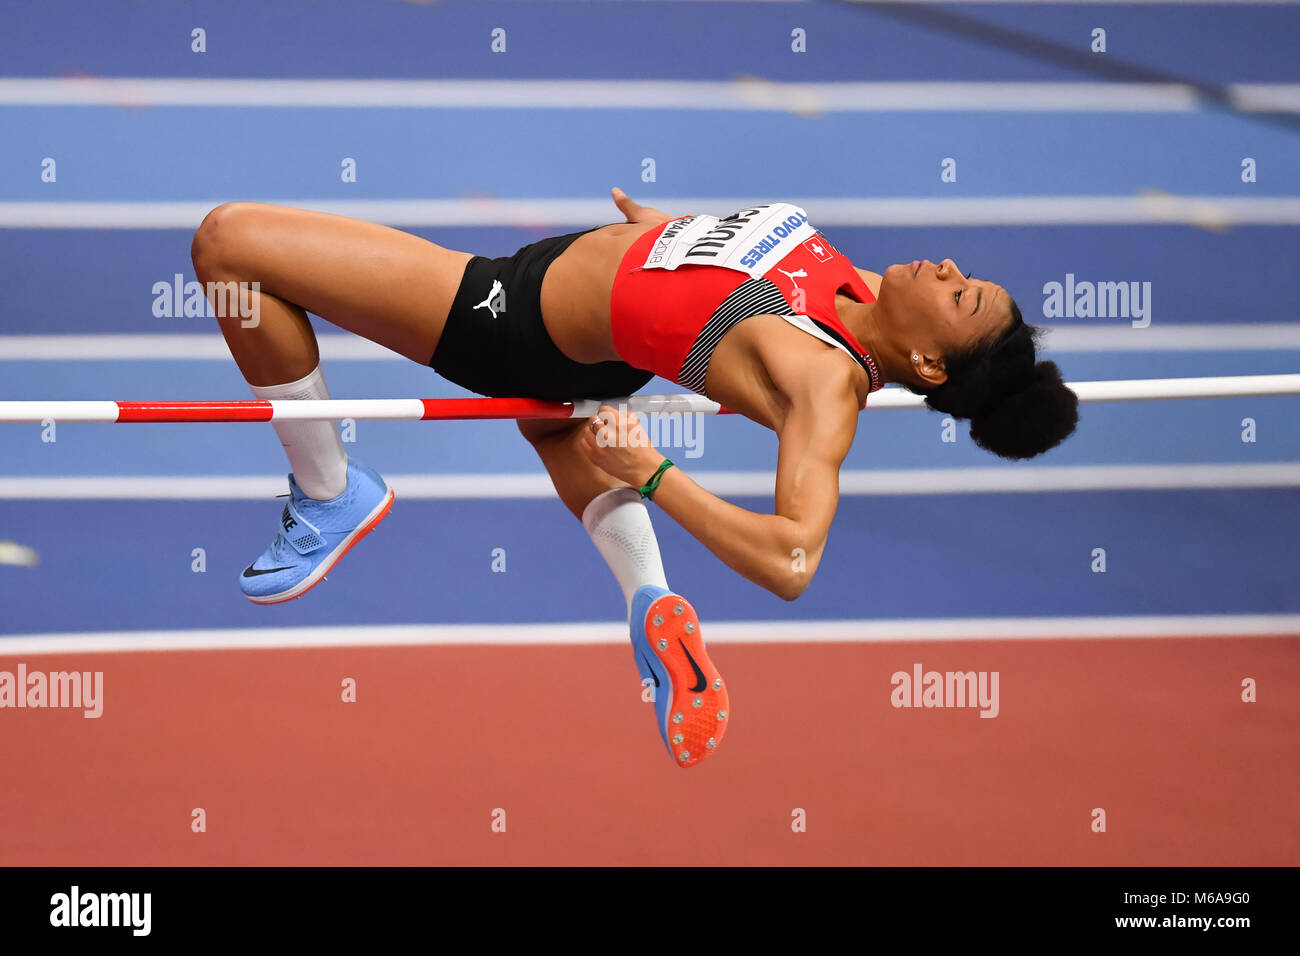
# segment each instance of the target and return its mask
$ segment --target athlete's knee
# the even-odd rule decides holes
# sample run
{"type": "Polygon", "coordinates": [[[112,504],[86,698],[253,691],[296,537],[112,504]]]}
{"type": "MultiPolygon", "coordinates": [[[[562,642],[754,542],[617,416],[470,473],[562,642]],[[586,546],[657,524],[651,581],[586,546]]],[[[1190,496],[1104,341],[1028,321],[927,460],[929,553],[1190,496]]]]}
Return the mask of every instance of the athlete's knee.
{"type": "Polygon", "coordinates": [[[243,202],[230,202],[218,206],[208,213],[194,234],[191,247],[191,258],[200,279],[207,277],[217,277],[231,266],[233,251],[237,248],[250,225],[250,221],[256,214],[256,204],[243,202]]]}

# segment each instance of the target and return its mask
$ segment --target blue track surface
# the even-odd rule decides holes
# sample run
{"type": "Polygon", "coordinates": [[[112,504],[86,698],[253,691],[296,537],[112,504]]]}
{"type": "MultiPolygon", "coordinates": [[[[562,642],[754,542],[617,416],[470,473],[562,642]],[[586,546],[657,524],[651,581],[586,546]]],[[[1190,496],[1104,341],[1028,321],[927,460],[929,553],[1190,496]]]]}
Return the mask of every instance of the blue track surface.
{"type": "MultiPolygon", "coordinates": [[[[838,3],[739,3],[441,2],[434,4],[300,0],[209,0],[178,5],[164,0],[137,0],[128,6],[72,0],[53,0],[6,11],[3,70],[10,75],[302,77],[499,77],[727,79],[737,75],[761,75],[774,80],[1073,80],[1079,74],[1063,66],[899,20],[884,9],[838,3]],[[789,56],[789,32],[797,26],[809,32],[808,54],[789,56]],[[489,32],[499,26],[508,30],[508,54],[489,54],[489,32]],[[196,26],[208,30],[208,53],[191,54],[188,36],[196,26]]],[[[950,4],[948,8],[1049,41],[1084,48],[1093,27],[1107,28],[1110,56],[1206,82],[1294,82],[1296,70],[1291,39],[1300,34],[1300,12],[1291,6],[1213,6],[950,4]]]]}
{"type": "MultiPolygon", "coordinates": [[[[1295,491],[1216,490],[1197,492],[871,497],[844,500],[821,568],[808,594],[789,605],[737,577],[670,521],[656,523],[672,586],[686,594],[705,619],[802,619],[1300,612],[1293,547],[1300,532],[1300,496],[1295,491]],[[1091,573],[1092,549],[1107,549],[1108,573],[1091,573]]],[[[403,502],[399,498],[390,517],[306,598],[270,608],[251,606],[237,592],[236,576],[274,533],[278,502],[44,502],[28,504],[6,515],[6,532],[41,548],[45,563],[9,596],[5,628],[16,632],[103,629],[617,620],[625,612],[617,588],[591,588],[609,576],[581,528],[557,501],[403,502]],[[206,549],[207,573],[191,572],[195,547],[206,549]],[[506,572],[491,571],[497,548],[505,550],[506,572]]],[[[764,500],[737,499],[740,505],[762,509],[764,500]]]]}
{"type": "MultiPolygon", "coordinates": [[[[893,262],[950,256],[977,276],[994,277],[1017,297],[1027,321],[1066,327],[1128,326],[1126,319],[1043,319],[1043,285],[1073,273],[1078,280],[1151,281],[1152,324],[1293,321],[1298,230],[1294,227],[1238,227],[1226,232],[1165,225],[1136,227],[836,228],[826,230],[838,247],[864,268],[881,269],[893,262]]],[[[170,333],[215,330],[212,323],[192,318],[158,318],[153,315],[154,284],[182,274],[187,282],[195,279],[189,256],[192,233],[172,230],[0,230],[0,247],[13,270],[6,278],[0,333],[170,333]]],[[[517,228],[447,228],[410,230],[442,245],[488,256],[507,255],[541,235],[517,228]]],[[[598,223],[573,223],[584,228],[598,223]]]]}
{"type": "MultiPolygon", "coordinates": [[[[0,201],[170,201],[500,198],[594,199],[618,183],[649,204],[667,196],[806,197],[816,223],[816,197],[1136,196],[1146,190],[1260,199],[1300,196],[1300,135],[1294,126],[1204,103],[1188,113],[913,112],[811,116],[723,111],[48,107],[0,106],[0,201]],[[959,157],[959,182],[939,183],[938,159],[959,157]],[[339,160],[357,158],[359,181],[340,183],[339,160]],[[1241,157],[1257,159],[1258,182],[1240,182],[1241,157]],[[57,158],[58,183],[41,182],[40,162],[57,158]],[[657,182],[639,182],[644,156],[656,158],[657,182]]],[[[100,4],[81,1],[27,5],[7,12],[0,44],[0,77],[114,76],[135,77],[570,79],[1097,82],[1116,78],[1120,62],[1203,85],[1298,82],[1296,6],[952,5],[941,9],[1080,50],[1094,25],[1107,28],[1111,58],[1087,69],[869,7],[832,3],[166,3],[100,4]],[[508,54],[487,51],[492,28],[508,29],[508,54]],[[792,28],[808,30],[808,54],[789,54],[792,28]],[[189,53],[190,30],[205,27],[209,53],[189,53]]],[[[670,576],[707,620],[1297,612],[1298,489],[883,496],[844,499],[817,582],[789,606],[735,576],[666,518],[655,517],[670,576]],[[1094,547],[1107,548],[1109,572],[1088,571],[1094,547]]],[[[616,589],[581,529],[555,500],[403,501],[309,598],[270,610],[243,603],[233,579],[273,535],[277,502],[0,501],[0,536],[38,549],[38,568],[0,567],[0,633],[110,629],[423,622],[614,620],[623,613],[616,589]],[[495,547],[509,556],[505,575],[488,567],[495,547]],[[190,572],[195,547],[206,549],[207,573],[190,572]]],[[[837,245],[864,268],[943,255],[1010,288],[1030,322],[1076,328],[1129,328],[1127,319],[1042,320],[1043,284],[1065,278],[1151,282],[1153,327],[1294,322],[1298,226],[1135,226],[826,228],[837,245]]],[[[154,317],[153,283],[192,276],[189,229],[0,229],[0,335],[213,333],[210,320],[154,317]]],[[[1043,465],[1249,464],[1300,460],[1295,397],[1087,406],[1077,436],[1042,459],[1043,465]],[[1240,441],[1242,419],[1257,421],[1258,442],[1240,441]]],[[[273,474],[288,470],[270,428],[229,425],[123,427],[63,425],[51,445],[34,425],[0,429],[0,477],[273,474]]],[[[234,363],[207,361],[0,361],[0,399],[249,397],[234,363]]],[[[537,474],[541,468],[509,422],[426,424],[362,423],[351,452],[384,473],[537,474]]],[[[1129,351],[1053,354],[1071,380],[1300,371],[1300,351],[1151,352],[1135,328],[1129,351]]],[[[961,440],[941,443],[938,416],[912,412],[865,415],[847,469],[1011,467],[961,440]]],[[[464,394],[414,363],[339,361],[326,368],[335,398],[464,394]]],[[[706,420],[703,453],[687,469],[750,472],[774,467],[773,436],[744,420],[706,420]]],[[[443,246],[502,256],[541,235],[523,227],[412,229],[443,246]]],[[[646,391],[679,390],[657,380],[646,391]]]]}
{"type": "Polygon", "coordinates": [[[198,118],[193,110],[165,107],[142,110],[69,108],[10,108],[3,120],[17,141],[39,145],[39,153],[14,153],[0,169],[11,199],[218,200],[237,197],[328,198],[453,197],[474,194],[511,198],[584,197],[601,194],[617,182],[646,195],[765,195],[774,188],[807,196],[878,196],[1132,195],[1149,187],[1182,194],[1296,195],[1300,186],[1288,172],[1300,166],[1300,141],[1294,131],[1269,127],[1255,119],[1217,114],[982,114],[960,113],[833,115],[812,118],[779,113],[643,110],[631,122],[624,111],[553,109],[419,112],[405,109],[207,109],[198,118]],[[48,185],[29,172],[46,155],[60,159],[60,182],[48,185]],[[651,189],[635,190],[642,157],[655,158],[658,180],[651,189]],[[1262,180],[1250,185],[1240,181],[1241,157],[1255,157],[1262,180]],[[955,155],[959,159],[957,183],[940,182],[939,160],[955,155]],[[340,183],[341,158],[357,160],[357,182],[340,183]],[[513,162],[515,144],[527,146],[528,161],[513,162]],[[104,152],[105,141],[135,147],[104,152]]]}

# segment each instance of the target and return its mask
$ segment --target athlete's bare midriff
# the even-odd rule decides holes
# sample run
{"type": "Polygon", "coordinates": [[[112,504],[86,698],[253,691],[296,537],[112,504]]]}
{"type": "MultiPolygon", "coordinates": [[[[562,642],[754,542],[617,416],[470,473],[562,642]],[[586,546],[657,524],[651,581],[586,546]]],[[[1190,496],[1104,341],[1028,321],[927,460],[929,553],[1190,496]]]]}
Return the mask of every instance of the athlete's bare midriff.
{"type": "Polygon", "coordinates": [[[646,232],[663,227],[661,223],[620,223],[605,226],[578,238],[548,266],[541,289],[541,309],[547,332],[560,351],[575,361],[589,363],[620,360],[612,339],[610,305],[614,280],[625,253],[646,232]]]}
{"type": "MultiPolygon", "coordinates": [[[[619,223],[602,227],[576,239],[548,268],[541,290],[542,319],[553,342],[568,358],[585,363],[622,360],[614,346],[610,309],[614,281],[627,250],[646,232],[663,227],[661,223],[619,223]]],[[[784,397],[774,379],[787,378],[789,368],[812,368],[834,348],[789,325],[783,318],[773,315],[754,317],[735,327],[718,343],[709,366],[706,389],[709,396],[760,424],[776,429],[786,410],[784,397]]],[[[874,292],[879,289],[879,276],[859,270],[874,292]]],[[[862,400],[870,386],[866,375],[858,369],[862,400]]]]}

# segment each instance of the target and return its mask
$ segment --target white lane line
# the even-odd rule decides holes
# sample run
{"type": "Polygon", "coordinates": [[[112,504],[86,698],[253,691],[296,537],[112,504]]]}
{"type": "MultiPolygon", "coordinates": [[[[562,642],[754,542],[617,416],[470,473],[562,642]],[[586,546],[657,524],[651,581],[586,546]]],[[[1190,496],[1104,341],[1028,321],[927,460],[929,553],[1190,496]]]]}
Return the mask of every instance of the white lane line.
{"type": "MultiPolygon", "coordinates": [[[[37,654],[80,654],[149,651],[191,651],[398,646],[622,645],[628,641],[626,624],[619,622],[564,624],[444,624],[237,629],[213,629],[59,633],[0,636],[0,662],[37,654]]],[[[704,622],[709,643],[745,644],[796,643],[850,643],[1209,637],[1297,637],[1300,633],[1300,614],[1222,615],[1007,618],[704,622]]]]}
{"type": "MultiPolygon", "coordinates": [[[[847,470],[840,473],[841,496],[1060,492],[1081,491],[1300,488],[1300,463],[1036,466],[871,470],[847,470]]],[[[104,476],[0,477],[0,500],[270,500],[287,489],[284,476],[104,476]]],[[[400,501],[407,500],[544,499],[555,496],[548,476],[539,474],[395,474],[386,476],[400,501]]],[[[773,471],[691,471],[691,477],[716,495],[769,497],[775,493],[773,471]]]]}
{"type": "MultiPolygon", "coordinates": [[[[23,107],[213,108],[346,109],[373,108],[438,110],[461,109],[642,110],[784,112],[805,115],[932,111],[945,112],[1051,112],[1190,113],[1202,106],[1196,87],[1182,83],[916,81],[780,82],[751,75],[730,80],[596,80],[334,79],[119,78],[0,78],[0,106],[23,107]]],[[[1236,83],[1224,88],[1238,110],[1300,111],[1300,83],[1236,83]]]]}
{"type": "MultiPolygon", "coordinates": [[[[1049,326],[1050,331],[1045,340],[1047,350],[1054,353],[1069,353],[1203,351],[1222,352],[1264,350],[1268,351],[1300,349],[1300,322],[1284,323],[1250,323],[1180,324],[1150,325],[1145,328],[1134,328],[1130,325],[1095,328],[1049,326]]],[[[1030,324],[1041,324],[1031,317],[1030,324]]],[[[0,343],[0,356],[4,347],[0,343]]]]}
{"type": "MultiPolygon", "coordinates": [[[[778,111],[801,113],[869,113],[907,111],[964,111],[1190,112],[1199,108],[1196,88],[1183,83],[908,81],[852,82],[778,82],[750,76],[731,80],[672,80],[592,79],[588,80],[336,79],[125,78],[0,78],[0,106],[106,106],[128,108],[157,107],[483,109],[778,111]]],[[[1300,84],[1230,84],[1227,93],[1244,109],[1255,109],[1263,97],[1271,109],[1300,109],[1300,84]]]]}
{"type": "MultiPolygon", "coordinates": [[[[1231,352],[1300,350],[1300,323],[1174,323],[1137,329],[1128,324],[1102,327],[1054,326],[1045,320],[1039,324],[1031,315],[1027,321],[1049,328],[1045,348],[1054,355],[1072,353],[1145,352],[1231,352]]],[[[219,332],[192,332],[147,334],[0,335],[0,361],[141,361],[146,360],[231,361],[229,348],[219,332]]],[[[323,361],[410,361],[403,356],[356,335],[325,333],[317,336],[323,361]]],[[[210,323],[192,319],[193,326],[199,329],[210,323]]],[[[177,324],[192,320],[175,320],[177,324]]]]}
{"type": "MultiPolygon", "coordinates": [[[[1154,192],[1135,196],[1098,195],[1016,196],[949,198],[907,197],[900,198],[798,197],[787,200],[803,207],[818,226],[888,227],[1028,225],[1141,225],[1181,223],[1218,230],[1237,225],[1300,225],[1300,196],[1177,196],[1154,192]]],[[[403,228],[502,227],[538,228],[581,227],[610,222],[612,207],[608,199],[403,199],[339,200],[305,198],[271,199],[245,196],[182,201],[0,201],[0,228],[57,229],[195,229],[207,213],[225,199],[240,198],[338,214],[403,228]]],[[[654,199],[657,207],[673,211],[730,211],[755,201],[755,197],[670,197],[654,199]]]]}
{"type": "MultiPolygon", "coordinates": [[[[138,361],[143,360],[232,361],[229,347],[220,333],[196,332],[144,334],[0,335],[0,361],[138,361]]],[[[404,356],[356,335],[329,333],[318,336],[322,359],[328,361],[411,361],[404,356]]],[[[175,320],[176,324],[189,323],[196,328],[210,327],[214,320],[175,320]]]]}
{"type": "MultiPolygon", "coordinates": [[[[805,115],[932,111],[945,112],[1053,112],[1188,113],[1201,107],[1197,88],[1185,83],[913,81],[783,82],[748,76],[729,80],[640,80],[622,79],[554,80],[378,79],[374,78],[286,79],[67,77],[0,77],[0,107],[234,108],[327,109],[489,109],[738,111],[783,112],[805,115]]],[[[1237,110],[1300,111],[1300,83],[1237,83],[1224,86],[1229,100],[1237,110]]]]}

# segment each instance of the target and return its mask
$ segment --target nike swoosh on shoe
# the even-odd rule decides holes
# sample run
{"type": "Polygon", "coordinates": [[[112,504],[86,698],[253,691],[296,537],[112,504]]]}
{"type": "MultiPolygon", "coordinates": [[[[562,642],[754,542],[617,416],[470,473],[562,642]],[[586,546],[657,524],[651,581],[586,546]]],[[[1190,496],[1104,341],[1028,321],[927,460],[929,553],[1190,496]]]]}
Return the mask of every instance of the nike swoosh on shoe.
{"type": "Polygon", "coordinates": [[[243,571],[243,577],[248,578],[260,575],[272,573],[290,569],[286,567],[263,569],[254,569],[251,565],[243,571]]]}

